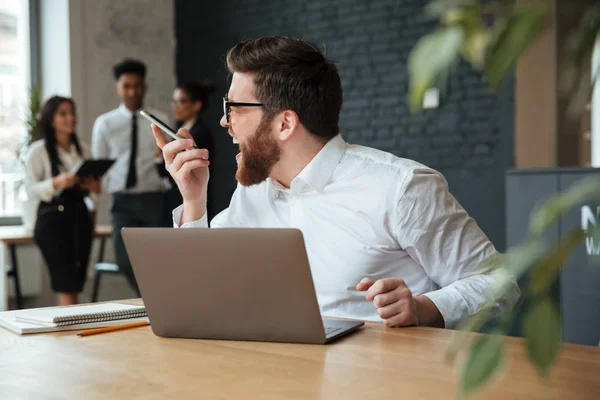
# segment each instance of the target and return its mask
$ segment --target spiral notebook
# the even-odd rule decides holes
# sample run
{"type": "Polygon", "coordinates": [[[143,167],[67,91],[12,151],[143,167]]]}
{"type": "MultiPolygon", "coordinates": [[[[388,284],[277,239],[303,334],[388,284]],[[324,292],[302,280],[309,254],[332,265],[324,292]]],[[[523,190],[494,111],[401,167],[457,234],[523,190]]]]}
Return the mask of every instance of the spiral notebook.
{"type": "Polygon", "coordinates": [[[101,304],[67,307],[59,307],[24,310],[0,313],[0,325],[21,334],[84,329],[117,325],[122,321],[131,322],[143,320],[147,320],[147,314],[144,306],[137,306],[114,303],[101,304]]]}

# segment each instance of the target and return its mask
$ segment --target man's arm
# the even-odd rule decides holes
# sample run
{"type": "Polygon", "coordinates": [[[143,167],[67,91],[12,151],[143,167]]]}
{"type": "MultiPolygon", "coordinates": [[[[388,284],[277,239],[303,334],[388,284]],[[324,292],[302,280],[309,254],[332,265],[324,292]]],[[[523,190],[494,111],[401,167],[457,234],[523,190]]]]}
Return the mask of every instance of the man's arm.
{"type": "MultiPolygon", "coordinates": [[[[443,176],[435,171],[423,168],[414,170],[406,180],[400,195],[396,235],[401,246],[416,261],[423,266],[429,276],[441,289],[423,295],[432,302],[420,299],[422,306],[429,311],[428,316],[433,312],[431,305],[435,306],[443,318],[445,327],[454,327],[460,320],[479,311],[489,300],[490,290],[497,285],[504,276],[490,268],[489,262],[499,255],[493,245],[471,217],[466,212],[449,192],[447,183],[443,176]]],[[[506,295],[492,304],[498,312],[510,311],[518,299],[520,293],[514,276],[509,278],[509,289],[506,295]]]]}
{"type": "Polygon", "coordinates": [[[92,132],[91,149],[92,156],[95,158],[108,158],[110,154],[110,151],[107,137],[108,133],[105,122],[101,118],[97,118],[94,124],[92,132]]]}
{"type": "MultiPolygon", "coordinates": [[[[94,124],[92,132],[91,149],[92,158],[101,159],[110,158],[109,133],[105,122],[101,118],[97,118],[94,124]]],[[[110,173],[108,173],[103,176],[102,183],[102,187],[105,192],[108,189],[110,180],[110,173]]]]}

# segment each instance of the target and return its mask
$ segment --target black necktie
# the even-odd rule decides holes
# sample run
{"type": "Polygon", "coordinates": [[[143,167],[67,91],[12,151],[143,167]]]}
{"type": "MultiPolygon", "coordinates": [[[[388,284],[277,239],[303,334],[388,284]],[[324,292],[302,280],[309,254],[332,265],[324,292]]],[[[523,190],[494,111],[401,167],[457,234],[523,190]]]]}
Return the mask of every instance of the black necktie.
{"type": "Polygon", "coordinates": [[[131,148],[129,168],[127,179],[126,188],[131,188],[136,186],[137,181],[136,164],[138,141],[137,122],[137,118],[135,113],[132,117],[131,134],[131,148]]]}

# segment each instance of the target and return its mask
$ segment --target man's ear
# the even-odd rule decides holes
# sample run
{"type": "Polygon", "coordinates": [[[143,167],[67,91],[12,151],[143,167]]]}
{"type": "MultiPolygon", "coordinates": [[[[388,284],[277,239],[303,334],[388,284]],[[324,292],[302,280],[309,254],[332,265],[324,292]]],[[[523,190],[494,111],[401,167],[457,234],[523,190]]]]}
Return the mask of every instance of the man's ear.
{"type": "Polygon", "coordinates": [[[290,110],[286,110],[281,113],[281,115],[278,119],[278,127],[279,139],[282,141],[286,141],[290,139],[298,129],[300,123],[298,115],[294,111],[290,110]]]}

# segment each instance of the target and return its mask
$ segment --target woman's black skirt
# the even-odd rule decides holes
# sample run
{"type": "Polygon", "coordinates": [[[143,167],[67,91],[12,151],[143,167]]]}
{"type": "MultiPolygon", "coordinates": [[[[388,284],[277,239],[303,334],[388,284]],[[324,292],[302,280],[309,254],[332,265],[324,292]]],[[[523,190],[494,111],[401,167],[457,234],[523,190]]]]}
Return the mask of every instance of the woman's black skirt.
{"type": "Polygon", "coordinates": [[[55,198],[51,203],[41,202],[38,209],[38,214],[34,232],[34,237],[37,244],[49,269],[52,288],[55,292],[70,293],[81,292],[85,283],[92,242],[93,228],[90,214],[81,196],[66,196],[55,198]]]}

